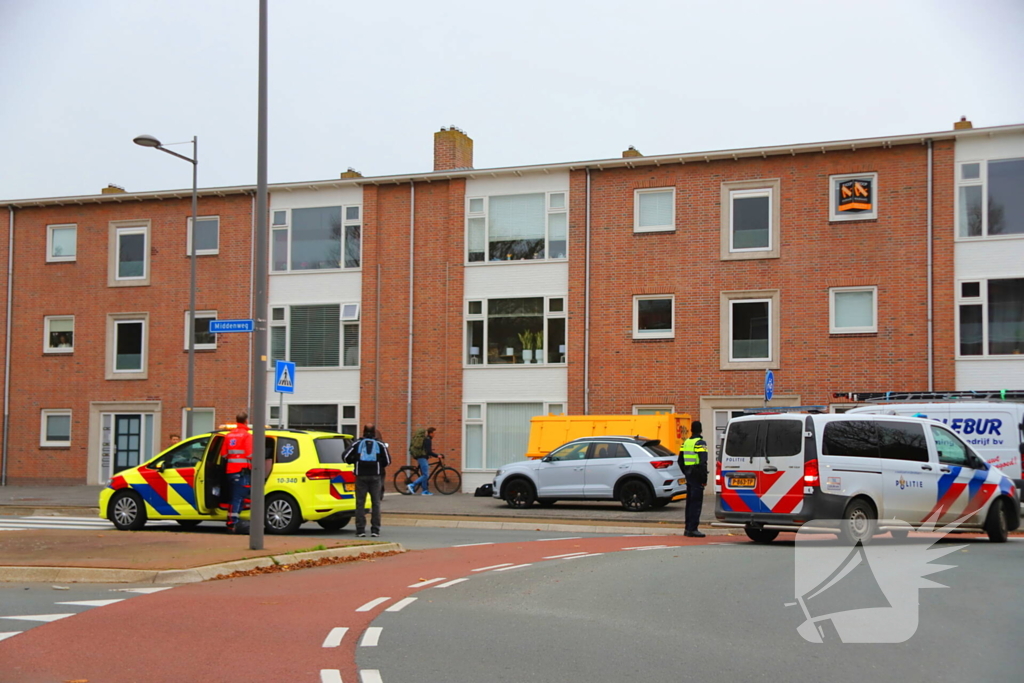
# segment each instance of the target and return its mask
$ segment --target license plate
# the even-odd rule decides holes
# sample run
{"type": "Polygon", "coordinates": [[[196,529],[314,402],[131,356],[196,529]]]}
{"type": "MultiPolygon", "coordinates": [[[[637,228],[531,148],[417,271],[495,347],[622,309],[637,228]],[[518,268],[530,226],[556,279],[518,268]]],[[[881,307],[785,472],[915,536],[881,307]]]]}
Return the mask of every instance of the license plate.
{"type": "Polygon", "coordinates": [[[756,484],[756,478],[751,475],[749,476],[739,476],[729,477],[729,487],[733,489],[745,489],[754,488],[756,484]]]}

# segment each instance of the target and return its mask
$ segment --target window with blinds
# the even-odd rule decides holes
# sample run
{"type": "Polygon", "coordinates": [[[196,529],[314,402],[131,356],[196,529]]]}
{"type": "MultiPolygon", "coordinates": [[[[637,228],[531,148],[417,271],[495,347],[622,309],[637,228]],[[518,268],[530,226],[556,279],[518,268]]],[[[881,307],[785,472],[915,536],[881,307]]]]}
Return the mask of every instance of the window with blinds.
{"type": "Polygon", "coordinates": [[[297,367],[337,367],[339,363],[340,304],[314,305],[291,306],[289,324],[290,331],[289,350],[289,360],[295,363],[297,367]]]}
{"type": "Polygon", "coordinates": [[[635,190],[634,201],[634,232],[666,231],[675,230],[675,218],[674,214],[675,202],[675,188],[658,188],[656,189],[641,189],[635,190]]]}

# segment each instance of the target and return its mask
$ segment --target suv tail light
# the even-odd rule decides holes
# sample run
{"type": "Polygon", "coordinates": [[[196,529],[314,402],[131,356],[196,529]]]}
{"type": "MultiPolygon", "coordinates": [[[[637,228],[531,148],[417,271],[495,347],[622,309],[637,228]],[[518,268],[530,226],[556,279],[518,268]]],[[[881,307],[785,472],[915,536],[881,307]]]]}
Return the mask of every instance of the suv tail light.
{"type": "Polygon", "coordinates": [[[321,480],[325,479],[330,480],[340,475],[344,476],[343,471],[339,469],[325,468],[317,468],[307,471],[306,476],[308,480],[321,480]]]}
{"type": "Polygon", "coordinates": [[[650,464],[656,469],[665,469],[670,467],[677,461],[671,460],[652,460],[650,464]]]}
{"type": "Polygon", "coordinates": [[[820,481],[818,461],[815,459],[804,462],[804,475],[803,480],[805,486],[809,486],[820,487],[820,481]]]}

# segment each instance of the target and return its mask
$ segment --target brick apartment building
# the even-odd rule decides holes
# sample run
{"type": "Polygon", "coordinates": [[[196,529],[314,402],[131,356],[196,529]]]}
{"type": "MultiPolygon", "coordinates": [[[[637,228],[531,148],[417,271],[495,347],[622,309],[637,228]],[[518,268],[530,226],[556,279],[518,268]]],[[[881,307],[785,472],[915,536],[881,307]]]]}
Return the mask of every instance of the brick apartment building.
{"type": "MultiPolygon", "coordinates": [[[[986,367],[998,367],[1003,381],[1024,387],[1024,373],[1006,333],[1024,329],[1022,248],[1014,203],[975,227],[960,227],[957,210],[984,197],[1005,197],[1023,149],[1024,125],[861,140],[646,157],[630,147],[619,159],[474,170],[472,140],[454,127],[436,132],[433,172],[365,178],[350,169],[338,179],[270,186],[268,415],[272,424],[351,431],[375,421],[400,461],[413,428],[437,426],[437,444],[463,472],[465,491],[491,479],[496,468],[522,456],[531,415],[547,413],[689,412],[717,430],[742,409],[761,405],[765,369],[776,373],[776,405],[823,405],[842,410],[833,395],[844,391],[956,389],[986,367]],[[271,367],[279,357],[297,362],[296,390],[279,414],[271,367]],[[987,275],[977,254],[999,251],[999,267],[987,275]],[[986,277],[999,281],[961,289],[956,270],[963,266],[973,284],[986,277]]],[[[178,192],[11,203],[15,236],[9,431],[4,437],[9,481],[101,481],[103,444],[111,441],[115,469],[119,444],[105,437],[103,415],[133,414],[161,440],[180,428],[184,393],[184,312],[187,308],[187,203],[178,192]],[[121,221],[150,221],[152,279],[148,287],[117,287],[110,279],[117,229],[138,227],[121,221]],[[148,315],[148,376],[119,383],[102,364],[118,355],[110,337],[122,314],[148,315]],[[77,225],[79,256],[67,275],[45,256],[64,224],[77,225]],[[71,443],[45,445],[47,419],[71,409],[71,443]],[[45,346],[74,314],[76,350],[69,357],[45,346]],[[74,307],[47,283],[65,277],[88,296],[74,307]],[[86,333],[93,345],[78,351],[86,333]]],[[[203,191],[199,215],[220,217],[219,252],[199,257],[200,310],[223,318],[251,316],[252,187],[203,191]]],[[[248,401],[248,338],[220,334],[197,361],[196,402],[212,424],[248,401]]]]}

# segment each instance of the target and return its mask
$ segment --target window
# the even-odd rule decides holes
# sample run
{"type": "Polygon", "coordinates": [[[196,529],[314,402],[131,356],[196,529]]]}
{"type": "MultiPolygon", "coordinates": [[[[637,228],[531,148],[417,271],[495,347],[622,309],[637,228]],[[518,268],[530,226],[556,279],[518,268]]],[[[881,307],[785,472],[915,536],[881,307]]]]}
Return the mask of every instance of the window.
{"type": "Polygon", "coordinates": [[[720,331],[721,337],[721,369],[762,369],[777,368],[779,363],[779,342],[780,326],[778,312],[779,290],[762,290],[743,292],[724,292],[720,293],[721,311],[720,331]]]}
{"type": "Polygon", "coordinates": [[[823,431],[822,454],[867,458],[880,458],[879,445],[874,422],[858,420],[828,422],[823,431]]]}
{"type": "Polygon", "coordinates": [[[958,347],[960,356],[1024,355],[1024,278],[1012,279],[995,279],[960,283],[958,294],[958,347]]]}
{"type": "Polygon", "coordinates": [[[107,314],[107,340],[106,380],[131,380],[147,378],[148,356],[147,352],[148,338],[148,313],[125,313],[121,314],[107,314]]]}
{"type": "Polygon", "coordinates": [[[44,353],[70,353],[74,351],[74,316],[46,316],[44,320],[44,353]]]}
{"type": "Polygon", "coordinates": [[[801,421],[786,419],[788,420],[771,420],[765,421],[766,430],[764,440],[765,455],[769,458],[797,455],[802,451],[803,441],[803,425],[801,421]]]}
{"type": "Polygon", "coordinates": [[[361,431],[358,423],[357,406],[353,405],[342,405],[342,422],[340,432],[354,437],[361,436],[361,431]]]}
{"type": "Polygon", "coordinates": [[[71,438],[71,422],[72,412],[68,410],[43,410],[41,422],[41,438],[40,445],[44,447],[65,447],[70,446],[71,438]]]}
{"type": "Polygon", "coordinates": [[[671,231],[675,230],[675,188],[657,188],[653,189],[635,189],[634,194],[634,232],[644,232],[671,231]]]}
{"type": "Polygon", "coordinates": [[[922,424],[880,421],[875,424],[879,443],[880,457],[886,459],[905,460],[917,462],[928,462],[929,458],[928,447],[925,437],[924,429],[922,424]]]}
{"type": "Polygon", "coordinates": [[[674,337],[674,295],[648,296],[633,296],[633,339],[658,339],[674,337]]]}
{"type": "Polygon", "coordinates": [[[467,198],[466,224],[467,262],[563,259],[567,257],[567,192],[554,192],[467,198]]]}
{"type": "MultiPolygon", "coordinates": [[[[195,313],[195,318],[193,327],[194,341],[194,349],[199,350],[212,350],[217,348],[217,334],[209,332],[210,321],[217,319],[217,311],[196,311],[195,313]]],[[[184,311],[185,336],[184,347],[187,351],[188,345],[188,331],[189,311],[184,311]]]]}
{"type": "Polygon", "coordinates": [[[359,268],[361,264],[361,206],[334,206],[272,211],[271,267],[273,272],[281,272],[349,268],[359,268]]]}
{"type": "Polygon", "coordinates": [[[632,415],[645,415],[668,414],[674,413],[674,405],[667,404],[665,405],[634,405],[632,408],[632,415]]]}
{"type": "Polygon", "coordinates": [[[323,305],[294,305],[286,307],[273,307],[271,311],[270,346],[270,363],[279,360],[288,360],[296,363],[297,367],[359,367],[359,323],[354,320],[342,322],[340,318],[342,306],[338,304],[323,305]]]}
{"type": "MultiPolygon", "coordinates": [[[[194,233],[195,243],[195,254],[200,255],[211,255],[219,253],[219,216],[197,217],[194,233]]],[[[193,234],[193,230],[189,229],[186,242],[186,256],[191,254],[193,234]]],[[[191,228],[192,221],[190,216],[187,220],[187,227],[191,228]]]]}
{"type": "Polygon", "coordinates": [[[72,224],[64,225],[51,225],[47,227],[47,262],[60,262],[75,261],[77,252],[77,225],[72,224]]]}
{"type": "Polygon", "coordinates": [[[878,173],[864,173],[860,174],[838,175],[830,176],[830,192],[829,217],[830,221],[845,221],[878,219],[878,203],[877,199],[878,185],[878,173]]]}
{"type": "Polygon", "coordinates": [[[467,404],[464,421],[465,436],[464,469],[494,469],[522,459],[528,445],[531,417],[543,415],[545,404],[538,403],[505,403],[467,404]]]}
{"type": "Polygon", "coordinates": [[[304,430],[334,432],[338,432],[338,406],[334,404],[313,405],[289,404],[287,408],[288,414],[288,428],[304,430]]]}
{"type": "Polygon", "coordinates": [[[957,211],[958,236],[962,238],[1001,236],[1024,234],[1024,159],[1008,159],[960,163],[958,178],[957,211]]]}
{"type": "Polygon", "coordinates": [[[150,284],[149,258],[150,254],[150,221],[120,221],[109,223],[108,262],[108,287],[121,287],[145,286],[150,284]]]}
{"type": "Polygon", "coordinates": [[[166,453],[160,460],[164,462],[167,469],[178,469],[195,467],[202,459],[209,441],[209,437],[188,442],[180,445],[166,453]]]}
{"type": "MultiPolygon", "coordinates": [[[[203,408],[193,407],[193,435],[208,433],[213,432],[216,425],[214,408],[203,408]]],[[[182,433],[184,435],[187,416],[186,412],[183,408],[182,415],[182,433]]]]}
{"type": "Polygon", "coordinates": [[[757,179],[759,180],[723,182],[721,188],[721,242],[720,259],[725,260],[776,258],[780,256],[780,212],[778,199],[782,182],[778,179],[757,179]]]}
{"type": "Polygon", "coordinates": [[[548,457],[553,461],[558,462],[566,461],[583,460],[586,458],[587,452],[590,445],[588,441],[587,443],[581,443],[565,445],[551,452],[548,457]]]}
{"type": "Polygon", "coordinates": [[[830,300],[830,332],[834,334],[865,333],[877,333],[877,287],[864,287],[831,288],[829,292],[830,300]]]}
{"type": "Polygon", "coordinates": [[[953,434],[945,429],[934,425],[929,425],[935,442],[939,463],[962,466],[969,466],[970,460],[970,453],[968,448],[953,434]]]}
{"type": "Polygon", "coordinates": [[[532,297],[530,298],[494,299],[467,302],[466,329],[466,363],[470,365],[561,364],[566,362],[566,331],[565,302],[563,297],[532,297]]]}

